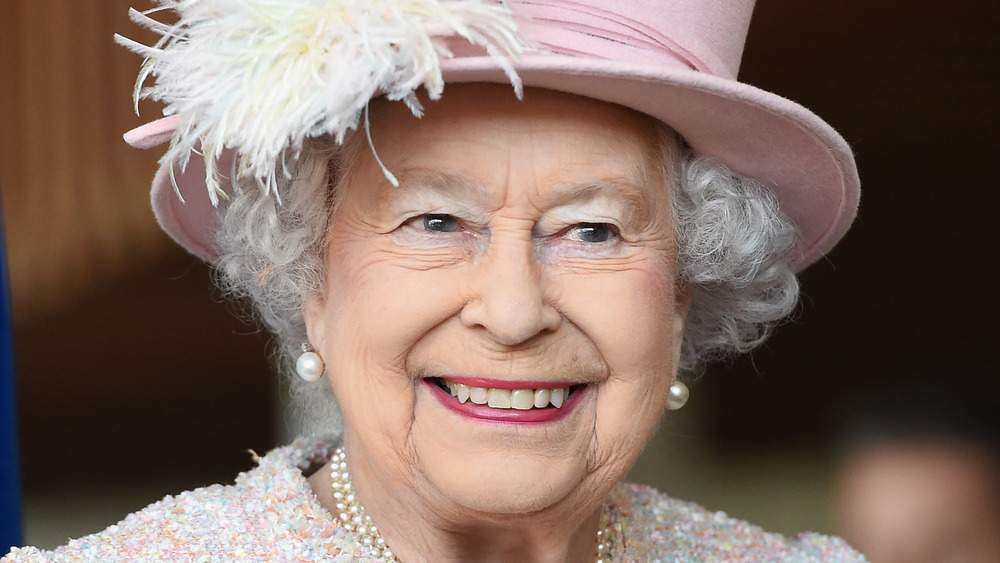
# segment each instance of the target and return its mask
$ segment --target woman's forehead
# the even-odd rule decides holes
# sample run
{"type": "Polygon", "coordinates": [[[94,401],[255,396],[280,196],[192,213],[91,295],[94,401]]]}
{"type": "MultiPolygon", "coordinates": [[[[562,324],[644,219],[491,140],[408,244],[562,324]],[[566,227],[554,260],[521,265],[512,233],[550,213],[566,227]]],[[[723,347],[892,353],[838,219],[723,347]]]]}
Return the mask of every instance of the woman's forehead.
{"type": "MultiPolygon", "coordinates": [[[[459,196],[487,192],[501,186],[530,184],[543,192],[535,194],[551,204],[570,193],[587,198],[599,192],[617,196],[631,192],[633,200],[644,192],[664,191],[660,157],[650,118],[626,108],[575,96],[544,90],[527,90],[524,100],[517,100],[508,89],[489,85],[464,85],[448,92],[442,101],[426,103],[427,114],[418,120],[399,104],[383,102],[373,108],[372,146],[360,152],[355,163],[356,183],[370,188],[372,183],[385,184],[376,155],[401,182],[403,190],[414,187],[459,196]]],[[[394,197],[390,189],[382,197],[394,197]]]]}
{"type": "Polygon", "coordinates": [[[518,99],[510,89],[501,85],[481,83],[451,85],[441,99],[433,101],[421,99],[425,114],[417,119],[404,104],[379,99],[372,102],[370,106],[372,130],[386,129],[382,134],[397,137],[401,129],[411,132],[431,132],[440,128],[457,129],[464,127],[474,128],[484,139],[488,139],[491,133],[514,120],[532,124],[533,134],[540,136],[575,129],[582,133],[590,131],[608,133],[617,131],[645,136],[651,141],[654,119],[630,108],[571,94],[538,88],[526,88],[523,99],[518,99]]]}

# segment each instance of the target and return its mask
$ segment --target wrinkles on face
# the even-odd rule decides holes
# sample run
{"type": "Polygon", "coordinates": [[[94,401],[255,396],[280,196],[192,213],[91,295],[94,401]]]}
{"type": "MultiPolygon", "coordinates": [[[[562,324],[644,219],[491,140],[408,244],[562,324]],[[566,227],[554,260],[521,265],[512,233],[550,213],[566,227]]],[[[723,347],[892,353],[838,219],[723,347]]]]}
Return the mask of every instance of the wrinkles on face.
{"type": "MultiPolygon", "coordinates": [[[[383,475],[379,486],[390,488],[395,477],[413,490],[445,512],[462,508],[483,512],[539,511],[566,502],[579,510],[594,505],[637,457],[662,413],[674,369],[672,353],[684,320],[675,305],[673,240],[668,187],[659,175],[645,117],[606,104],[533,90],[528,97],[540,105],[509,100],[501,89],[482,92],[473,88],[450,91],[447,100],[431,105],[424,120],[414,120],[402,109],[385,106],[371,126],[379,155],[400,180],[400,187],[389,186],[370,153],[359,154],[332,220],[329,241],[326,303],[315,314],[319,343],[344,412],[347,431],[365,445],[369,463],[383,475]],[[444,407],[428,380],[453,376],[487,380],[560,383],[586,390],[576,407],[556,424],[496,425],[465,419],[444,407]]],[[[375,486],[362,475],[358,487],[375,486]]]]}
{"type": "Polygon", "coordinates": [[[608,377],[608,368],[597,349],[591,345],[581,345],[582,335],[573,330],[560,331],[543,338],[534,339],[515,347],[500,345],[488,337],[466,330],[457,319],[450,319],[430,332],[409,354],[405,370],[414,377],[439,377],[451,374],[506,380],[564,382],[574,384],[590,384],[602,381],[608,377]],[[450,351],[446,356],[440,352],[446,349],[450,351]]]}

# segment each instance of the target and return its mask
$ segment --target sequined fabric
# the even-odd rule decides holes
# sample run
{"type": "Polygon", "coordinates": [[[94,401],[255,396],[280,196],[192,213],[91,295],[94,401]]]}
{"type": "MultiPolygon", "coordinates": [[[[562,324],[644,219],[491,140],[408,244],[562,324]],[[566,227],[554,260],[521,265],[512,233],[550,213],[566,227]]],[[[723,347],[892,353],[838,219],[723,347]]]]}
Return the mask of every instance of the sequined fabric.
{"type": "MultiPolygon", "coordinates": [[[[300,439],[259,459],[257,468],[240,475],[232,486],[215,485],[168,497],[137,512],[101,532],[74,540],[50,552],[31,547],[16,548],[0,561],[4,563],[26,562],[131,561],[196,561],[205,562],[241,560],[264,561],[377,561],[315,500],[302,471],[329,458],[338,440],[314,441],[300,439]]],[[[672,499],[648,487],[627,483],[618,485],[607,497],[615,538],[614,561],[736,561],[853,562],[865,560],[840,539],[808,533],[794,539],[764,532],[760,528],[692,504],[672,499]]]]}
{"type": "Polygon", "coordinates": [[[723,512],[709,511],[693,503],[672,499],[648,486],[623,482],[613,489],[607,500],[607,506],[616,525],[612,527],[616,549],[612,553],[612,560],[619,561],[707,562],[761,562],[834,563],[865,562],[865,558],[856,552],[842,539],[808,532],[793,538],[766,532],[759,527],[728,516],[723,512]]]}

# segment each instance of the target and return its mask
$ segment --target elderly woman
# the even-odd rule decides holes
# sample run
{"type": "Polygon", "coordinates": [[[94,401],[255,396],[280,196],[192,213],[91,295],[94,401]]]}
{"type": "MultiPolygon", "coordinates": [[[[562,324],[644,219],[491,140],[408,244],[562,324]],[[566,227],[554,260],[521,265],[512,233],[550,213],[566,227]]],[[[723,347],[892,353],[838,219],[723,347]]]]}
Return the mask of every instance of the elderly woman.
{"type": "Polygon", "coordinates": [[[165,101],[168,116],[126,136],[140,148],[172,141],[153,186],[153,206],[162,225],[181,245],[219,267],[221,281],[233,296],[249,298],[278,340],[294,392],[314,435],[268,454],[232,486],[216,486],[166,498],[108,529],[48,554],[29,548],[12,552],[10,561],[58,558],[455,561],[862,560],[839,539],[807,534],[792,540],[622,481],[666,410],[682,407],[689,393],[677,375],[692,372],[704,360],[755,346],[798,300],[795,273],[830,249],[850,225],[859,192],[853,160],[843,140],[817,117],[789,101],[734,81],[753,2],[724,0],[541,1],[434,0],[160,1],[180,17],[168,26],[136,12],[136,19],[164,35],[154,48],[123,41],[148,58],[141,79],[156,77],[139,95],[165,101]]]}

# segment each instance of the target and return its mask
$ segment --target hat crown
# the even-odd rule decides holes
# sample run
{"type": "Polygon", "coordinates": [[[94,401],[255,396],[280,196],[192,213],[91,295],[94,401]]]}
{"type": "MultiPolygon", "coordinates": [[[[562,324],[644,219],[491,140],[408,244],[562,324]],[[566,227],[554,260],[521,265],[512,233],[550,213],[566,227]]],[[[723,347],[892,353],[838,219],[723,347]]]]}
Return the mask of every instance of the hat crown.
{"type": "Polygon", "coordinates": [[[738,72],[755,0],[619,0],[611,3],[606,0],[525,0],[511,2],[512,11],[525,17],[521,32],[541,47],[554,53],[608,59],[626,63],[660,64],[683,67],[734,80],[738,72]]]}
{"type": "MultiPolygon", "coordinates": [[[[715,159],[737,173],[759,181],[773,192],[800,230],[801,240],[793,258],[797,271],[820,258],[844,235],[856,213],[860,187],[853,155],[843,138],[820,118],[790,100],[736,81],[755,0],[404,0],[411,10],[378,11],[382,33],[362,34],[355,22],[333,18],[318,27],[315,11],[345,0],[219,2],[174,2],[182,21],[170,28],[137,11],[132,19],[168,38],[152,47],[121,40],[148,60],[143,76],[152,73],[163,88],[138,90],[143,96],[155,95],[175,103],[170,116],[127,134],[131,144],[146,148],[168,140],[172,143],[154,182],[153,206],[166,231],[185,247],[209,261],[215,261],[214,233],[218,226],[211,194],[225,193],[228,181],[218,170],[230,170],[233,156],[242,157],[240,171],[260,182],[274,177],[293,143],[321,134],[337,135],[358,126],[361,109],[377,91],[414,104],[416,89],[425,87],[431,100],[443,93],[445,83],[493,82],[560,91],[623,106],[651,116],[676,130],[694,151],[715,159]],[[319,41],[306,43],[339,52],[328,65],[323,57],[306,57],[327,72],[302,73],[300,82],[311,85],[311,104],[303,104],[303,88],[290,88],[287,79],[259,81],[258,88],[246,88],[246,69],[231,63],[238,60],[256,77],[261,66],[282,78],[304,61],[296,48],[274,57],[275,34],[286,30],[286,19],[305,24],[299,31],[319,41]],[[274,98],[266,107],[294,109],[299,119],[262,120],[253,98],[265,90],[274,98]],[[259,18],[258,6],[266,4],[287,7],[290,17],[259,18]],[[232,17],[257,31],[233,33],[232,17]],[[268,56],[246,57],[247,42],[268,56]],[[220,86],[219,76],[230,77],[230,88],[220,86]],[[283,128],[262,133],[262,123],[283,128]],[[360,80],[344,80],[345,73],[361,74],[360,80]],[[169,75],[158,75],[162,60],[169,75]],[[224,15],[210,8],[225,5],[224,15]],[[370,80],[373,64],[379,81],[370,80]],[[207,138],[215,151],[204,151],[207,138]]],[[[389,5],[400,0],[378,0],[389,5]]]]}

